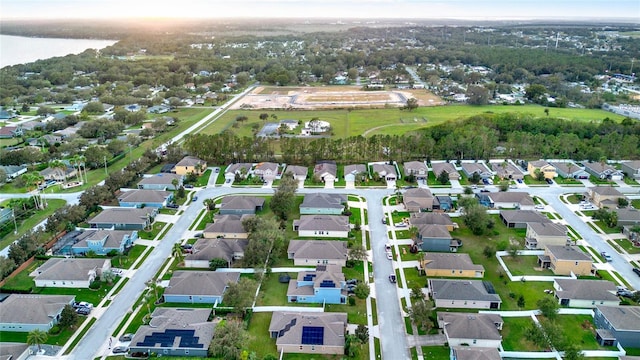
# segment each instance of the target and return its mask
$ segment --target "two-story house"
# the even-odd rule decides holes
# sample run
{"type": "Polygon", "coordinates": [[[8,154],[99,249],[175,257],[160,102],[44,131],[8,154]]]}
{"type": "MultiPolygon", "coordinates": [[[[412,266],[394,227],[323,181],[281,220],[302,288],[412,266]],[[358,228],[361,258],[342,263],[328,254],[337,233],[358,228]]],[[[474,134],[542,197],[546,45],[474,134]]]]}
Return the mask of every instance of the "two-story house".
{"type": "Polygon", "coordinates": [[[346,282],[340,266],[332,265],[318,265],[315,271],[304,271],[298,272],[298,278],[290,281],[287,293],[288,302],[310,303],[331,304],[346,304],[347,292],[345,289],[346,282]]]}

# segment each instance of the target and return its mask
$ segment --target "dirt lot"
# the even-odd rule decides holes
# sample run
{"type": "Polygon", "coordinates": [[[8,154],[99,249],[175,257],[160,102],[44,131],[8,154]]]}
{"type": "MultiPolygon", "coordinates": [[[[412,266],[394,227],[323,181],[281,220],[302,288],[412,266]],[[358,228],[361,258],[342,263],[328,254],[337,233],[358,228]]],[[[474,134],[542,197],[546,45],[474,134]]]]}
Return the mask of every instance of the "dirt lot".
{"type": "Polygon", "coordinates": [[[438,97],[425,90],[397,90],[375,91],[363,91],[360,87],[350,86],[326,86],[321,87],[258,87],[240,101],[233,105],[232,109],[307,109],[360,108],[399,107],[405,105],[408,98],[415,97],[421,106],[441,105],[445,103],[438,97]]]}

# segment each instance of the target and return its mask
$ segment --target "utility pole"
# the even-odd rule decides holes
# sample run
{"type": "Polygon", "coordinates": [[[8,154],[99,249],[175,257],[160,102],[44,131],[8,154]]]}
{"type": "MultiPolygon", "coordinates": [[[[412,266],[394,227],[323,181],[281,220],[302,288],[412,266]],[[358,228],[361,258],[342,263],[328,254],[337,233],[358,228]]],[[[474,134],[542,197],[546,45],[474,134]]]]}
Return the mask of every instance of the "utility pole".
{"type": "Polygon", "coordinates": [[[105,171],[105,175],[108,176],[107,167],[107,165],[106,156],[103,156],[104,162],[105,171]]]}
{"type": "Polygon", "coordinates": [[[15,210],[16,209],[12,208],[12,214],[14,225],[14,235],[17,234],[17,224],[15,214],[15,210]]]}

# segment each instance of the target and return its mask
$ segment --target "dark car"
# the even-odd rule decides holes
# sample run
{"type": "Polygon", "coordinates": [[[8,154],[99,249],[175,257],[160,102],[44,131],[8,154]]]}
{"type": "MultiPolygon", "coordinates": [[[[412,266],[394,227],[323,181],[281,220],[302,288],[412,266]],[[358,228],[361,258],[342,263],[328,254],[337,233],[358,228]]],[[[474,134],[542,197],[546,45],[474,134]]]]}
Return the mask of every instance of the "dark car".
{"type": "Polygon", "coordinates": [[[640,275],[640,268],[633,268],[633,272],[637,274],[639,277],[640,275]]]}
{"type": "Polygon", "coordinates": [[[523,181],[524,180],[520,179],[515,180],[520,184],[524,183],[523,182],[523,181]]]}
{"type": "Polygon", "coordinates": [[[188,184],[183,187],[186,189],[192,189],[195,187],[193,186],[194,185],[188,184]]]}
{"type": "Polygon", "coordinates": [[[544,180],[548,183],[546,184],[553,184],[553,181],[552,180],[547,178],[547,179],[544,180]]]}
{"type": "Polygon", "coordinates": [[[129,349],[125,346],[117,346],[113,348],[112,352],[115,354],[122,353],[126,353],[128,350],[129,349]]]}
{"type": "Polygon", "coordinates": [[[389,275],[389,281],[392,283],[396,283],[397,279],[396,281],[396,275],[392,274],[393,275],[389,275]]]}
{"type": "Polygon", "coordinates": [[[130,333],[128,333],[121,336],[120,335],[119,341],[124,342],[131,341],[134,335],[135,334],[130,333]]]}
{"type": "Polygon", "coordinates": [[[198,200],[198,197],[197,196],[193,196],[192,201],[194,202],[198,200]]]}
{"type": "Polygon", "coordinates": [[[357,285],[358,281],[359,283],[358,279],[350,279],[346,281],[346,284],[349,285],[357,285]]]}
{"type": "Polygon", "coordinates": [[[167,208],[171,208],[175,209],[179,208],[179,205],[178,205],[174,203],[171,203],[166,205],[167,208]]]}
{"type": "Polygon", "coordinates": [[[91,309],[86,307],[81,307],[77,309],[76,310],[77,314],[84,315],[89,315],[91,313],[91,309]]]}

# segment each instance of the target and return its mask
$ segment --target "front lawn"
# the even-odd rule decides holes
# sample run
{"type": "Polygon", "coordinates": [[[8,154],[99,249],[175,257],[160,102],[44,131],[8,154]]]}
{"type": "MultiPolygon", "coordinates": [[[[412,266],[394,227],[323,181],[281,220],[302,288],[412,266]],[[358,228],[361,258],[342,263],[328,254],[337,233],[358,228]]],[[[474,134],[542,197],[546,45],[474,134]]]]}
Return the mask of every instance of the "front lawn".
{"type": "MultiPolygon", "coordinates": [[[[44,343],[50,345],[63,346],[88,317],[83,316],[79,316],[78,320],[73,328],[66,328],[61,330],[59,334],[53,335],[48,333],[47,339],[44,343]]],[[[0,331],[0,339],[2,339],[2,342],[13,342],[26,343],[27,341],[28,332],[18,332],[0,331]]]]}
{"type": "Polygon", "coordinates": [[[97,306],[100,302],[113,287],[118,279],[116,279],[112,284],[102,283],[100,288],[96,290],[85,288],[66,288],[44,287],[36,288],[34,283],[33,294],[46,295],[75,295],[77,301],[85,301],[97,306]]]}
{"type": "Polygon", "coordinates": [[[152,228],[149,230],[142,230],[138,231],[138,234],[141,239],[153,240],[160,232],[164,227],[167,223],[157,221],[152,224],[152,228]]]}
{"type": "Polygon", "coordinates": [[[526,175],[525,174],[524,179],[525,184],[530,185],[535,185],[533,186],[540,185],[548,186],[548,185],[545,180],[540,181],[540,180],[535,179],[530,175],[526,175]]]}
{"type": "MultiPolygon", "coordinates": [[[[36,227],[36,225],[49,217],[56,210],[66,204],[66,200],[54,199],[47,199],[47,203],[48,205],[46,209],[37,211],[32,215],[17,222],[17,233],[14,233],[14,223],[9,222],[7,226],[10,226],[12,230],[0,239],[0,248],[4,248],[8,246],[28,231],[36,227]]],[[[48,237],[46,241],[50,240],[48,237]]]]}
{"type": "Polygon", "coordinates": [[[446,346],[425,346],[421,348],[425,359],[438,360],[450,360],[450,348],[446,346]]]}
{"type": "Polygon", "coordinates": [[[553,272],[549,269],[543,269],[539,268],[537,256],[516,256],[515,258],[510,256],[503,256],[502,259],[512,275],[516,276],[525,275],[548,276],[554,276],[553,272]]]}
{"type": "Polygon", "coordinates": [[[118,256],[113,257],[111,263],[112,261],[112,267],[117,268],[125,269],[129,269],[136,260],[145,250],[147,246],[141,245],[135,245],[130,248],[126,255],[118,256]]]}
{"type": "Polygon", "coordinates": [[[579,202],[583,200],[583,195],[577,194],[573,194],[566,197],[567,201],[568,201],[572,204],[576,204],[581,203],[579,202]]]}
{"type": "Polygon", "coordinates": [[[609,234],[617,234],[621,232],[620,229],[616,226],[614,227],[610,227],[607,225],[601,220],[595,220],[597,221],[593,221],[594,225],[595,225],[601,229],[604,233],[609,234]]]}
{"type": "Polygon", "coordinates": [[[627,253],[632,254],[639,254],[640,252],[640,247],[635,247],[630,240],[626,239],[614,239],[615,243],[624,249],[627,253]]]}
{"type": "MultiPolygon", "coordinates": [[[[211,175],[212,171],[211,169],[207,169],[202,175],[198,177],[194,185],[194,186],[199,187],[207,186],[208,184],[209,179],[211,175]]],[[[215,174],[218,175],[218,173],[215,174]]]]}

